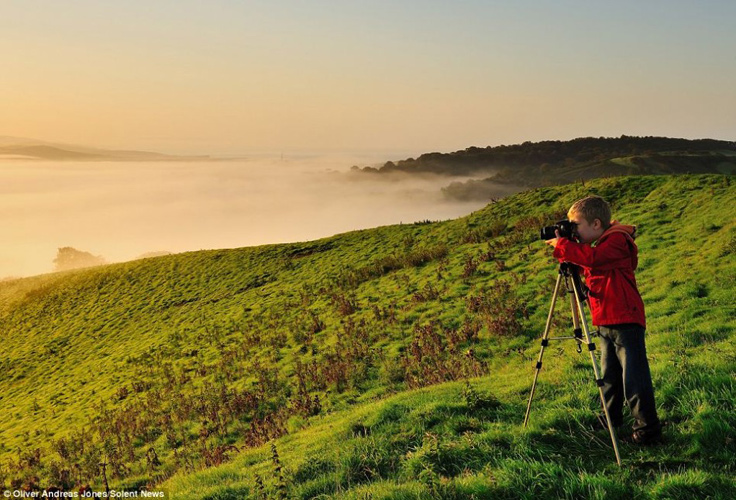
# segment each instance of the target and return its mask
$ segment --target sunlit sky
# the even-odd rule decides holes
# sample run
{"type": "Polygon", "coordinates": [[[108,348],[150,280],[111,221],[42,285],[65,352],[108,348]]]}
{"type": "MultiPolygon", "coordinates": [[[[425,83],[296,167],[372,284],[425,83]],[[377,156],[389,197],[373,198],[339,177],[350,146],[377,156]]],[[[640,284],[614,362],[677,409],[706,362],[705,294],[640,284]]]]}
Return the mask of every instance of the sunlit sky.
{"type": "Polygon", "coordinates": [[[7,0],[0,3],[2,34],[0,41],[0,134],[79,144],[188,153],[233,153],[257,151],[450,151],[470,147],[585,136],[651,135],[736,139],[736,2],[725,0],[671,1],[635,1],[559,0],[555,1],[313,0],[266,1],[226,0],[69,0],[65,1],[7,0]]]}

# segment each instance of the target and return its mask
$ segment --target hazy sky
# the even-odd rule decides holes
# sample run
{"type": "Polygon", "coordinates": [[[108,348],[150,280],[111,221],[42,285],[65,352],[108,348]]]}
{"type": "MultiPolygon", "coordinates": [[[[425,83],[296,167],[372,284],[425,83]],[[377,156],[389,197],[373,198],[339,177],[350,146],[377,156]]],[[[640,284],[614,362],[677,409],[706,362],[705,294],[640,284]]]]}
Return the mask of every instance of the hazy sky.
{"type": "Polygon", "coordinates": [[[656,135],[736,139],[736,2],[731,0],[637,1],[559,0],[555,1],[313,0],[168,0],[69,0],[62,2],[31,0],[6,0],[0,3],[2,34],[0,38],[0,134],[82,144],[184,152],[221,153],[294,150],[449,151],[468,147],[583,136],[656,135]]]}

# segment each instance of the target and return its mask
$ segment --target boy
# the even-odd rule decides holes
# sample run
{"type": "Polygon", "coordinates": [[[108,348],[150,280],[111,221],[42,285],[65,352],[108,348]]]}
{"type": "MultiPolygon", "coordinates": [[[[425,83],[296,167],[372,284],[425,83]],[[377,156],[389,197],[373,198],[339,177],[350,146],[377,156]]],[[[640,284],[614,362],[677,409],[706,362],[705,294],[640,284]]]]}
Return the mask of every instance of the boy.
{"type": "MultiPolygon", "coordinates": [[[[650,444],[661,438],[661,425],[657,416],[649,365],[647,360],[644,336],[646,327],[643,301],[638,291],[634,274],[638,261],[638,250],[634,240],[636,227],[612,223],[610,207],[602,197],[589,196],[574,203],[568,212],[568,219],[574,223],[576,242],[559,236],[545,243],[554,247],[554,257],[561,262],[569,262],[582,268],[589,291],[589,301],[593,324],[599,328],[601,337],[601,363],[604,399],[613,425],[617,427],[622,424],[624,397],[628,402],[635,422],[630,440],[638,444],[650,444]]],[[[605,417],[599,416],[598,420],[605,424],[605,417]]]]}

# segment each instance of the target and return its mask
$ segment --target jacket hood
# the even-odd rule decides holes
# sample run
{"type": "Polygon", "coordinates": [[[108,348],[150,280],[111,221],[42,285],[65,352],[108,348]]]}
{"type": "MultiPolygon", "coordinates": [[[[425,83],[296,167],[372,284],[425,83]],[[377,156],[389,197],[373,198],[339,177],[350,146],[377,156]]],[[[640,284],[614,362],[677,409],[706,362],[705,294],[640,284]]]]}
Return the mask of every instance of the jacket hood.
{"type": "Polygon", "coordinates": [[[613,221],[611,225],[601,236],[597,241],[598,244],[604,239],[614,233],[622,233],[626,234],[631,237],[632,240],[636,238],[636,226],[632,225],[626,225],[618,223],[618,221],[613,221]]]}
{"type": "Polygon", "coordinates": [[[632,254],[630,256],[632,269],[635,270],[638,266],[638,249],[634,241],[636,237],[636,226],[632,225],[627,225],[621,224],[614,220],[611,225],[595,243],[596,246],[601,244],[601,242],[613,234],[618,233],[622,233],[627,236],[627,241],[632,254]]]}

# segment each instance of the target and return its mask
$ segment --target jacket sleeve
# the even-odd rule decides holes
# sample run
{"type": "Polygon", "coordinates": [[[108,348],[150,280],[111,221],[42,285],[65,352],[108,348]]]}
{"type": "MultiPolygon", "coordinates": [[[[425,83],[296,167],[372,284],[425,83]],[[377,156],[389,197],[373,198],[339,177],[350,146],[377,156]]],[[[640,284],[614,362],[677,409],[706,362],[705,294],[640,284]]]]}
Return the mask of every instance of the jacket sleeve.
{"type": "Polygon", "coordinates": [[[619,267],[617,263],[622,262],[629,263],[631,255],[628,243],[625,236],[616,234],[607,238],[600,244],[595,247],[585,244],[578,243],[565,238],[559,239],[554,251],[552,255],[561,262],[569,262],[573,264],[589,268],[619,267]]]}

